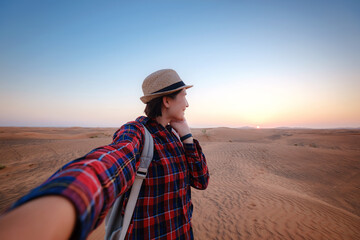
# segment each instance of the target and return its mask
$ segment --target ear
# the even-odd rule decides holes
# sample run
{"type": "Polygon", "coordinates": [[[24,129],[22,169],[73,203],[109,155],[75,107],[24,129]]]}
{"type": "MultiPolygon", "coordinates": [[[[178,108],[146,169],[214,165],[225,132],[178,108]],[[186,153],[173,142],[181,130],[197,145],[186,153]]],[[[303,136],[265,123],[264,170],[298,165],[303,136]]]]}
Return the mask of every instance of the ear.
{"type": "Polygon", "coordinates": [[[165,95],[162,99],[163,106],[166,108],[169,108],[170,106],[170,102],[171,98],[166,96],[165,95]]]}

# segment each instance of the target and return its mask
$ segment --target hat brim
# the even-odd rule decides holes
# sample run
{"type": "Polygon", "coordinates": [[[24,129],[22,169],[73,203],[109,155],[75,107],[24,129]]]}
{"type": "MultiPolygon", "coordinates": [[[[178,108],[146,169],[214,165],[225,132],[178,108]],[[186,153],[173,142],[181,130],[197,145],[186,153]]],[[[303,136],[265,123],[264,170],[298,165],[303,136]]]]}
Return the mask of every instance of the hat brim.
{"type": "Polygon", "coordinates": [[[183,89],[187,89],[193,87],[193,85],[186,85],[175,89],[159,93],[151,94],[150,94],[143,96],[140,98],[142,102],[146,104],[147,103],[153,99],[154,99],[161,96],[167,95],[180,90],[183,89]]]}

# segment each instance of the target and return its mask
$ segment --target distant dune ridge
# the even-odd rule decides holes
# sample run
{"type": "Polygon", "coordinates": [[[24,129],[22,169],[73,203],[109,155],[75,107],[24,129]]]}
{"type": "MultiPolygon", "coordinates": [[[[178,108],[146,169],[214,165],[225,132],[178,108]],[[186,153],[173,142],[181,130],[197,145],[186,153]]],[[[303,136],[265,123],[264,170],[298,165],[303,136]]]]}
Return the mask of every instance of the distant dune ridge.
{"type": "MultiPolygon", "coordinates": [[[[194,204],[193,226],[196,239],[360,239],[360,129],[323,130],[301,129],[250,129],[208,128],[206,129],[193,129],[194,136],[200,141],[207,159],[211,176],[208,189],[204,191],[192,190],[192,197],[194,204]]],[[[0,133],[0,211],[5,210],[11,203],[48,178],[51,174],[68,161],[80,157],[96,147],[109,144],[116,129],[104,128],[6,128],[2,127],[0,133]]],[[[104,230],[103,225],[92,233],[89,239],[103,239],[104,230]]]]}

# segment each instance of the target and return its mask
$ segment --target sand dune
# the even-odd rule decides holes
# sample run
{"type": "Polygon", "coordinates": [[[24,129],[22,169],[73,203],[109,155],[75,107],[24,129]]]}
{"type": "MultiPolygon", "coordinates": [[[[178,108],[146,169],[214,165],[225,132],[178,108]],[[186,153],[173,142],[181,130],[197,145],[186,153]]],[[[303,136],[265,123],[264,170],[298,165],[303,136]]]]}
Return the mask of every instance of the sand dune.
{"type": "MultiPolygon", "coordinates": [[[[195,239],[360,239],[360,130],[344,130],[242,129],[217,128],[215,129],[193,129],[194,136],[200,140],[208,161],[211,177],[208,189],[204,191],[193,191],[194,212],[193,220],[195,239]]],[[[81,156],[95,147],[110,143],[112,134],[116,129],[76,128],[0,128],[0,164],[7,166],[0,170],[0,212],[7,207],[20,196],[49,177],[53,171],[68,161],[81,156]]],[[[103,239],[103,225],[92,233],[89,239],[103,239]]]]}

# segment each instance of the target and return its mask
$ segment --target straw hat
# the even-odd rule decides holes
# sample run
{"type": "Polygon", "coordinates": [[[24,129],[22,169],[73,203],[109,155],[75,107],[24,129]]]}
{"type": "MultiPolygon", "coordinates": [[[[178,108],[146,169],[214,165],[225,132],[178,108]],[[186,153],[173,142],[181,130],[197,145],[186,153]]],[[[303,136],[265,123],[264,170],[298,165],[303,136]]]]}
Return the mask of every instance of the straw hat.
{"type": "Polygon", "coordinates": [[[185,88],[186,89],[192,87],[192,85],[186,85],[180,78],[178,74],[174,70],[170,69],[164,69],[155,72],[146,77],[142,84],[142,88],[144,95],[140,98],[142,102],[146,104],[153,99],[162,96],[172,93],[185,88]]]}

